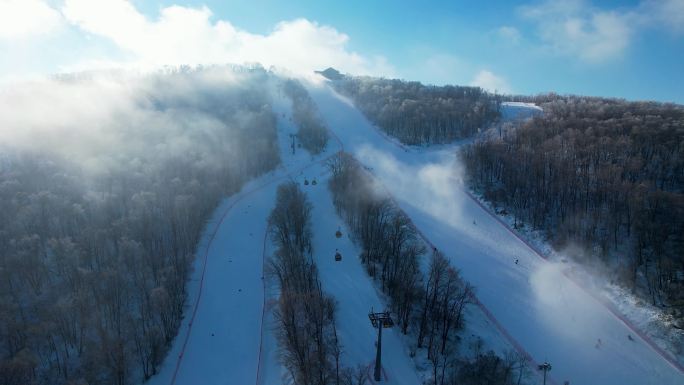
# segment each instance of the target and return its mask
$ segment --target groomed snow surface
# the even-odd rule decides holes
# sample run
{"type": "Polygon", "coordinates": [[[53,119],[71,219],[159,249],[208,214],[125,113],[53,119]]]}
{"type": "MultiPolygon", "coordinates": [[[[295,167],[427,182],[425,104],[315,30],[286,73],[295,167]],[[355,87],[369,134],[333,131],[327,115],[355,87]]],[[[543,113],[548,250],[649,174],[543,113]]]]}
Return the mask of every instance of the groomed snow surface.
{"type": "MultiPolygon", "coordinates": [[[[266,238],[267,218],[274,205],[277,186],[284,181],[317,178],[318,185],[302,186],[313,205],[314,252],[324,290],[338,300],[337,323],[343,366],[372,365],[377,331],[368,322],[368,310],[385,308],[382,297],[358,260],[359,250],[351,241],[341,219],[336,215],[327,186],[326,158],[343,148],[368,167],[389,191],[429,241],[439,248],[475,287],[482,308],[469,308],[466,333],[479,334],[485,346],[500,353],[517,345],[537,362],[549,361],[553,365],[549,383],[639,385],[684,383],[684,375],[593,297],[563,274],[563,266],[545,261],[472,199],[462,185],[453,147],[441,147],[437,150],[407,148],[377,131],[348,100],[334,93],[323,81],[308,84],[309,91],[337,140],[331,140],[325,153],[313,158],[300,148],[292,155],[289,134],[297,131],[291,121],[289,102],[274,88],[274,106],[279,122],[278,127],[283,167],[251,182],[217,209],[200,246],[189,288],[186,314],[177,337],[158,374],[148,382],[155,385],[180,384],[284,384],[289,378],[278,362],[272,314],[278,290],[263,276],[264,261],[273,250],[266,238]],[[341,262],[333,261],[336,248],[344,256],[341,262]],[[338,239],[333,234],[341,226],[344,236],[338,239]]],[[[387,384],[420,384],[426,378],[409,356],[408,340],[393,329],[383,331],[383,363],[387,384]]],[[[527,106],[509,106],[520,110],[527,106]]],[[[537,383],[535,375],[528,382],[537,383]]]]}
{"type": "Polygon", "coordinates": [[[501,108],[502,118],[512,120],[525,119],[537,115],[543,112],[542,108],[532,103],[518,102],[501,102],[501,108]]]}

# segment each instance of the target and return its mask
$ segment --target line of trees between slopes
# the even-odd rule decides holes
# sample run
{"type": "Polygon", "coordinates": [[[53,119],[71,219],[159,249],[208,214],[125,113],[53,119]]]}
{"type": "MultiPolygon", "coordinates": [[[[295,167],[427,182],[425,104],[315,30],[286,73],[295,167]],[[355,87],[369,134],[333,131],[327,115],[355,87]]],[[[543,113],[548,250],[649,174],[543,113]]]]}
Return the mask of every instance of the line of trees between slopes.
{"type": "Polygon", "coordinates": [[[332,175],[329,185],[337,211],[347,224],[363,251],[360,258],[369,275],[377,281],[383,293],[388,296],[392,313],[397,316],[397,325],[403,334],[409,334],[415,337],[417,349],[425,349],[432,371],[432,383],[442,385],[460,384],[471,385],[486,383],[494,385],[505,385],[519,383],[527,370],[524,359],[514,354],[508,354],[503,359],[492,352],[476,353],[474,357],[468,358],[459,350],[461,338],[458,333],[464,328],[466,306],[474,302],[474,288],[461,277],[459,270],[453,267],[442,253],[435,249],[429,251],[430,259],[425,273],[421,268],[421,260],[427,252],[425,245],[411,221],[395,204],[388,195],[375,184],[371,175],[348,154],[340,153],[328,162],[332,175]]]}
{"type": "Polygon", "coordinates": [[[277,279],[280,289],[280,295],[277,308],[274,313],[277,324],[276,334],[279,343],[281,360],[295,384],[308,385],[365,385],[367,378],[363,367],[353,369],[342,367],[340,361],[341,347],[338,341],[335,320],[336,301],[323,292],[316,264],[313,260],[311,218],[311,204],[296,182],[288,182],[278,187],[275,207],[269,217],[270,236],[277,248],[269,264],[269,273],[277,279]]]}
{"type": "Polygon", "coordinates": [[[340,76],[332,82],[336,90],[351,98],[368,119],[388,134],[398,138],[402,143],[414,145],[448,143],[456,140],[470,137],[481,129],[485,129],[494,121],[499,118],[500,96],[490,94],[478,87],[452,86],[438,86],[424,85],[419,82],[410,82],[394,79],[347,76],[340,76]]]}
{"type": "Polygon", "coordinates": [[[319,115],[317,107],[307,91],[297,79],[289,79],[283,82],[283,89],[285,93],[292,101],[292,109],[293,119],[298,128],[297,137],[302,146],[313,155],[317,155],[325,149],[329,138],[329,134],[324,122],[319,115]]]}
{"type": "Polygon", "coordinates": [[[523,123],[501,136],[491,135],[467,147],[462,154],[470,181],[484,194],[484,198],[514,216],[516,224],[520,221],[543,231],[558,249],[577,245],[582,252],[578,256],[585,261],[607,267],[606,274],[642,295],[656,305],[667,307],[681,329],[684,309],[684,108],[677,105],[595,98],[549,96],[543,100],[544,114],[523,123]]]}
{"type": "MultiPolygon", "coordinates": [[[[203,228],[222,198],[238,190],[244,182],[278,165],[275,119],[265,90],[260,86],[268,76],[261,70],[238,73],[220,68],[132,77],[93,78],[57,80],[30,90],[29,118],[36,117],[56,103],[56,115],[49,114],[47,128],[57,130],[52,149],[20,146],[4,148],[0,173],[0,383],[5,385],[58,384],[138,384],[155,374],[180,326],[186,297],[186,284],[203,228]],[[60,119],[59,111],[67,111],[74,120],[64,123],[64,129],[53,126],[52,119],[60,119]],[[80,139],[79,146],[60,153],[70,142],[59,142],[59,136],[80,139]],[[107,138],[98,148],[100,135],[107,138]],[[237,75],[243,82],[231,81],[237,75]],[[91,99],[98,107],[87,105],[91,99]]],[[[19,128],[27,131],[39,126],[38,120],[19,128]]],[[[34,143],[42,139],[32,135],[34,143]]]]}

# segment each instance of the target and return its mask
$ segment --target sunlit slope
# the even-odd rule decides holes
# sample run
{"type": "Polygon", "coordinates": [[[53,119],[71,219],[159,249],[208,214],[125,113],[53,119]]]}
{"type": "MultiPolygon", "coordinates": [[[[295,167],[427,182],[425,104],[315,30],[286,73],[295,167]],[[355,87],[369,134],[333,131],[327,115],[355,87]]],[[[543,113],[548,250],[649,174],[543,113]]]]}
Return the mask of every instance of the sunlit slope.
{"type": "Polygon", "coordinates": [[[237,194],[229,198],[217,209],[213,219],[208,225],[195,262],[188,293],[188,300],[182,325],[169,353],[162,365],[160,373],[150,379],[149,384],[255,384],[258,371],[264,372],[273,377],[273,384],[280,380],[280,366],[275,358],[275,342],[270,334],[271,328],[262,326],[265,302],[264,275],[264,249],[267,226],[267,218],[274,205],[278,185],[299,170],[313,163],[310,157],[301,152],[294,156],[287,156],[290,150],[290,134],[294,129],[290,121],[288,102],[274,91],[275,102],[274,111],[278,113],[278,139],[283,165],[276,170],[249,183],[237,194]],[[263,344],[271,347],[270,351],[263,352],[263,344]],[[262,367],[261,360],[268,363],[271,367],[262,367]],[[263,339],[264,329],[267,333],[263,339]]]}
{"type": "Polygon", "coordinates": [[[477,287],[478,297],[518,343],[538,362],[549,361],[554,366],[550,376],[558,383],[565,381],[578,384],[681,384],[684,376],[586,292],[567,279],[560,271],[561,267],[553,265],[540,258],[468,196],[462,185],[454,148],[443,147],[435,151],[407,148],[386,137],[373,127],[351,103],[324,85],[310,85],[310,92],[327,122],[344,144],[346,149],[370,169],[394,195],[402,208],[408,213],[420,230],[462,270],[465,278],[477,287]],[[627,338],[630,333],[635,340],[627,338]]]}
{"type": "MultiPolygon", "coordinates": [[[[289,138],[297,129],[292,122],[289,101],[274,88],[274,111],[278,118],[278,131],[282,165],[278,170],[251,182],[237,195],[226,200],[217,211],[207,231],[191,282],[185,320],[159,373],[150,380],[150,384],[281,384],[290,378],[278,359],[279,352],[274,332],[277,326],[271,312],[276,305],[277,289],[265,273],[264,264],[273,250],[267,237],[267,219],[274,204],[278,184],[290,180],[300,181],[313,206],[314,254],[319,267],[323,289],[337,300],[337,327],[343,352],[341,362],[346,367],[363,367],[370,371],[374,357],[376,332],[366,315],[371,308],[383,309],[383,302],[357,257],[358,251],[349,238],[336,238],[333,233],[342,222],[335,212],[327,185],[328,171],[325,160],[341,149],[337,141],[331,140],[323,153],[315,157],[298,148],[293,155],[289,138]],[[334,249],[338,249],[345,255],[342,262],[334,262],[334,249]],[[318,184],[305,186],[303,181],[315,179],[318,184]],[[208,244],[206,259],[203,253],[208,244]]],[[[389,384],[420,384],[406,347],[395,330],[387,330],[383,336],[385,374],[389,384]]]]}

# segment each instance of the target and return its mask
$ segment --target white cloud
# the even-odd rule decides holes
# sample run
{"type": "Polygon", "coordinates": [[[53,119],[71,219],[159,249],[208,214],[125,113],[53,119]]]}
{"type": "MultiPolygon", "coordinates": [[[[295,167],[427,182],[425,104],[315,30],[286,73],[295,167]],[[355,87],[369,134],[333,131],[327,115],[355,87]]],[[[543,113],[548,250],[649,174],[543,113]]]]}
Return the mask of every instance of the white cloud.
{"type": "Polygon", "coordinates": [[[507,93],[512,93],[510,86],[507,81],[503,78],[487,70],[480,70],[476,75],[469,85],[472,86],[477,86],[482,88],[490,92],[507,93]]]}
{"type": "Polygon", "coordinates": [[[251,113],[243,111],[235,120],[223,118],[220,111],[196,107],[220,100],[228,104],[236,103],[236,99],[246,95],[243,91],[269,87],[258,75],[236,72],[224,66],[176,76],[159,72],[142,76],[129,71],[99,72],[66,77],[62,79],[47,79],[6,86],[0,89],[0,153],[9,149],[22,151],[28,150],[51,154],[74,162],[87,172],[98,172],[141,159],[156,160],[171,158],[179,154],[198,154],[197,160],[217,164],[224,162],[213,158],[214,154],[223,154],[228,157],[239,156],[241,149],[231,146],[234,131],[229,128],[237,126],[239,121],[252,117],[251,113]],[[221,146],[224,151],[216,151],[215,146],[221,146]],[[158,108],[160,104],[169,108],[158,108]]]}
{"type": "Polygon", "coordinates": [[[514,45],[519,43],[521,38],[521,34],[520,34],[519,30],[514,27],[510,26],[502,26],[496,30],[497,35],[506,41],[514,45]]]}
{"type": "MultiPolygon", "coordinates": [[[[457,228],[462,228],[465,222],[461,214],[463,202],[461,192],[453,187],[463,181],[463,169],[458,160],[450,153],[437,154],[430,162],[418,165],[406,163],[390,154],[368,144],[364,144],[356,151],[356,155],[364,164],[373,164],[373,173],[380,178],[375,182],[384,181],[392,184],[392,192],[396,199],[411,203],[415,208],[445,224],[457,228]],[[421,188],[416,188],[417,184],[421,188]]],[[[377,184],[378,191],[384,191],[383,185],[377,184]]]]}
{"type": "Polygon", "coordinates": [[[647,0],[641,4],[640,8],[637,12],[644,19],[647,24],[658,26],[662,25],[668,28],[673,32],[679,34],[684,33],[684,0],[647,0]]]}
{"type": "Polygon", "coordinates": [[[206,7],[196,8],[172,6],[161,9],[158,19],[150,21],[126,0],[104,0],[96,2],[89,0],[66,0],[62,10],[67,20],[84,31],[110,40],[127,55],[129,63],[138,66],[158,67],[162,65],[234,63],[260,63],[266,67],[274,66],[300,73],[309,73],[313,70],[334,66],[345,72],[361,74],[392,74],[393,70],[382,57],[369,58],[351,51],[347,47],[349,37],[333,28],[303,19],[279,22],[267,35],[254,34],[238,29],[226,20],[212,21],[212,11],[206,7]]]}
{"type": "Polygon", "coordinates": [[[684,0],[643,0],[636,6],[619,8],[612,10],[603,10],[596,7],[586,0],[574,0],[560,1],[548,0],[539,4],[520,7],[519,11],[523,17],[536,23],[539,37],[546,47],[559,54],[578,57],[582,61],[593,63],[605,62],[621,57],[628,49],[635,35],[647,28],[667,30],[676,34],[684,33],[684,0]]]}
{"type": "Polygon", "coordinates": [[[0,40],[18,40],[37,35],[45,35],[59,26],[61,21],[61,17],[59,13],[40,0],[0,0],[0,40]]]}
{"type": "Polygon", "coordinates": [[[536,22],[540,39],[549,47],[556,52],[564,55],[575,56],[586,62],[595,63],[603,62],[621,56],[628,47],[632,37],[633,31],[632,14],[598,10],[581,0],[572,0],[563,2],[551,1],[534,6],[521,7],[520,11],[524,17],[536,22]]]}

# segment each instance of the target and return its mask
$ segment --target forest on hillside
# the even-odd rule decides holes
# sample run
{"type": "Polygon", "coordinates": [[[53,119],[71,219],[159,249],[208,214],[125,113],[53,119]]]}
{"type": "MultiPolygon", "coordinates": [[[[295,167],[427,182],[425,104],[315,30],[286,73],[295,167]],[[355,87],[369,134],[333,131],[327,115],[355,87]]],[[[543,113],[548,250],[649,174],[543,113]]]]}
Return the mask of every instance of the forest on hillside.
{"type": "Polygon", "coordinates": [[[329,138],[329,134],[324,122],[319,115],[317,107],[307,91],[297,79],[288,79],[284,81],[282,86],[285,93],[292,101],[292,111],[293,119],[298,128],[297,135],[299,142],[307,151],[313,155],[317,155],[325,149],[329,138]]]}
{"type": "Polygon", "coordinates": [[[52,384],[136,384],[155,374],[177,332],[183,315],[187,282],[202,231],[222,198],[237,191],[248,180],[274,168],[279,162],[276,138],[276,123],[266,88],[267,74],[264,70],[220,67],[193,70],[183,69],[148,75],[88,74],[64,77],[3,93],[0,102],[9,107],[0,119],[3,126],[0,165],[0,367],[0,383],[8,385],[52,384]]]}
{"type": "Polygon", "coordinates": [[[487,136],[464,148],[462,155],[470,182],[501,212],[507,212],[514,216],[517,225],[525,224],[543,231],[558,249],[578,246],[583,252],[577,257],[585,262],[602,266],[610,277],[633,289],[655,305],[662,306],[681,323],[684,316],[684,107],[678,105],[599,98],[561,97],[552,94],[520,99],[540,103],[544,110],[544,114],[487,136]]]}
{"type": "Polygon", "coordinates": [[[353,239],[362,250],[360,259],[367,272],[377,283],[380,289],[387,297],[391,311],[397,316],[396,321],[398,329],[413,340],[411,355],[415,355],[417,350],[424,351],[430,366],[433,383],[441,385],[475,385],[485,383],[493,385],[508,385],[519,384],[528,375],[528,363],[524,357],[510,351],[502,357],[492,352],[477,351],[473,354],[465,353],[462,336],[466,321],[466,308],[475,302],[475,288],[462,277],[460,272],[443,253],[436,249],[427,250],[425,243],[410,219],[395,203],[389,194],[378,186],[371,175],[352,157],[345,153],[340,153],[328,161],[332,176],[328,185],[333,195],[333,202],[340,216],[344,219],[353,235],[353,239]],[[426,264],[422,258],[429,258],[426,264]]]}
{"type": "Polygon", "coordinates": [[[277,307],[274,311],[276,322],[276,334],[280,348],[280,360],[295,383],[305,385],[324,385],[328,384],[359,385],[352,382],[356,375],[352,369],[341,367],[340,359],[342,348],[338,341],[335,321],[336,315],[336,302],[333,297],[323,292],[316,263],[313,259],[311,216],[312,204],[296,182],[291,181],[278,187],[275,207],[269,217],[269,233],[277,249],[270,261],[268,270],[272,276],[276,278],[280,290],[277,307]]]}
{"type": "Polygon", "coordinates": [[[440,86],[424,85],[419,82],[369,77],[343,76],[339,75],[332,83],[337,91],[351,98],[357,107],[372,122],[388,134],[397,138],[403,143],[416,145],[446,143],[470,137],[481,130],[485,129],[500,116],[499,109],[501,96],[490,94],[478,87],[456,86],[440,86]]]}

